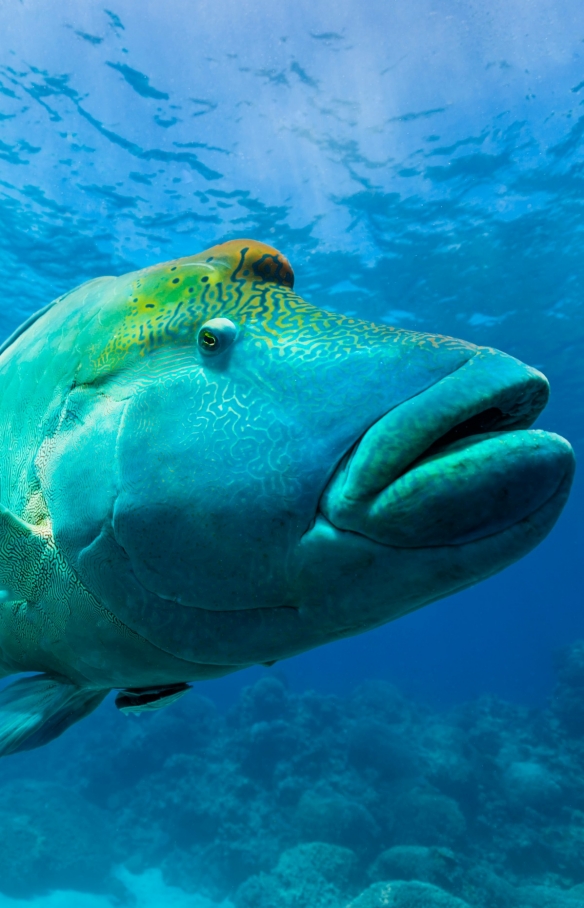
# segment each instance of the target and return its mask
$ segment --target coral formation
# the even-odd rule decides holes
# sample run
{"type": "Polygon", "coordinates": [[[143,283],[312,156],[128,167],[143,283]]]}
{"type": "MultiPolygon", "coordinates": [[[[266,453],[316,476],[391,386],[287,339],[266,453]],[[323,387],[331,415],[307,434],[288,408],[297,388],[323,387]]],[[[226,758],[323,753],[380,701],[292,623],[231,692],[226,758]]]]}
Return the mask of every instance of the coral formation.
{"type": "Polygon", "coordinates": [[[195,691],[167,711],[128,719],[107,708],[41,753],[22,754],[5,762],[0,801],[0,826],[4,843],[0,860],[0,892],[23,898],[65,885],[90,892],[111,891],[114,867],[123,865],[134,874],[160,867],[166,884],[219,901],[227,897],[239,908],[530,908],[574,908],[584,902],[584,644],[575,644],[559,656],[557,688],[544,709],[528,709],[488,697],[439,713],[406,698],[388,683],[368,682],[347,699],[312,692],[292,693],[276,672],[243,691],[239,701],[225,716],[195,691]]]}
{"type": "Polygon", "coordinates": [[[83,797],[63,785],[26,780],[17,782],[10,782],[2,786],[0,804],[0,832],[2,843],[0,851],[0,891],[13,897],[24,897],[32,892],[41,892],[57,888],[86,889],[99,892],[111,888],[114,884],[109,872],[114,859],[114,852],[110,842],[111,830],[109,819],[99,807],[86,801],[83,797]]]}

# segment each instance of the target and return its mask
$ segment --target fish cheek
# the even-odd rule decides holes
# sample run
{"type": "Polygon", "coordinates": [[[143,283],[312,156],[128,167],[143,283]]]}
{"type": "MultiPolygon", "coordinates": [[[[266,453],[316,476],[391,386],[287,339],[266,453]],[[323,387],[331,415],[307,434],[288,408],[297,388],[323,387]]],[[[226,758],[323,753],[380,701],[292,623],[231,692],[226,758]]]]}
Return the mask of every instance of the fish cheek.
{"type": "Polygon", "coordinates": [[[109,523],[117,490],[116,442],[126,403],[112,399],[104,394],[94,395],[89,390],[81,408],[78,400],[74,406],[67,400],[63,407],[58,431],[44,441],[37,455],[35,466],[48,507],[54,536],[58,546],[73,566],[77,565],[80,552],[92,543],[109,523]]]}
{"type": "Polygon", "coordinates": [[[268,604],[282,598],[284,585],[282,568],[289,545],[290,521],[278,519],[289,481],[288,472],[275,470],[269,455],[274,443],[250,412],[250,403],[235,390],[228,376],[195,372],[168,377],[135,396],[128,407],[118,446],[120,489],[113,516],[113,532],[118,543],[129,556],[134,574],[141,584],[164,600],[211,609],[246,609],[251,601],[268,604]]]}

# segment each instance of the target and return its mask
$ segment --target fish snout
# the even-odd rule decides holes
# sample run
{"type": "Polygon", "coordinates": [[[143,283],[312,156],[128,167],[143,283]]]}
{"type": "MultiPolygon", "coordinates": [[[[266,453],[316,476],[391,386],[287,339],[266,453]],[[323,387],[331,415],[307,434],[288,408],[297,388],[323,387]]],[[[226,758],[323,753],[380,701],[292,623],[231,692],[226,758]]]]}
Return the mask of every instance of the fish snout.
{"type": "Polygon", "coordinates": [[[320,501],[321,513],[338,529],[356,532],[382,544],[403,547],[458,545],[498,533],[528,518],[553,500],[558,507],[546,508],[551,529],[567,498],[574,470],[574,454],[568,442],[553,433],[528,429],[547,403],[549,387],[543,374],[502,353],[480,348],[475,356],[454,372],[388,412],[365,432],[343,459],[320,501]]]}

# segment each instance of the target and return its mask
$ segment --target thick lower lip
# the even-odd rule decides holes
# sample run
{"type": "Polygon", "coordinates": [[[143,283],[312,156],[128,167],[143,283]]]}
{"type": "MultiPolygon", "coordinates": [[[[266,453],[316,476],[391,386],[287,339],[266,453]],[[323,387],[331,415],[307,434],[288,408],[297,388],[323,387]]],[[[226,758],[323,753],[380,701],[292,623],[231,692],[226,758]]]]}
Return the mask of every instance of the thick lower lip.
{"type": "Polygon", "coordinates": [[[525,431],[544,408],[548,398],[548,383],[542,374],[503,354],[481,348],[473,359],[428,390],[396,407],[371,427],[345,456],[322,498],[321,511],[336,528],[357,532],[384,544],[409,547],[459,544],[497,533],[528,517],[570,484],[573,468],[573,453],[568,443],[554,434],[538,431],[525,431]]]}

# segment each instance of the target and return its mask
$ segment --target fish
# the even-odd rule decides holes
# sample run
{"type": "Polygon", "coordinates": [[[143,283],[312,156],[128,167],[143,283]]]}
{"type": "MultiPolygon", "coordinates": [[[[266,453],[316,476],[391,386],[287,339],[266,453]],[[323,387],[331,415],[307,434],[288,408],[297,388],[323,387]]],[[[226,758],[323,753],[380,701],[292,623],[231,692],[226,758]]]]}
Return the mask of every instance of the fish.
{"type": "Polygon", "coordinates": [[[0,678],[27,672],[0,690],[0,755],[43,746],[95,709],[113,689],[122,712],[135,713],[171,704],[195,683],[257,664],[269,665],[326,643],[367,631],[494,575],[532,550],[551,530],[567,500],[574,471],[574,454],[567,440],[531,426],[548,402],[549,385],[542,373],[499,351],[454,338],[381,325],[318,308],[295,293],[293,271],[285,255],[259,241],[231,240],[196,254],[117,277],[99,277],[67,293],[33,315],[0,348],[0,678]]]}

